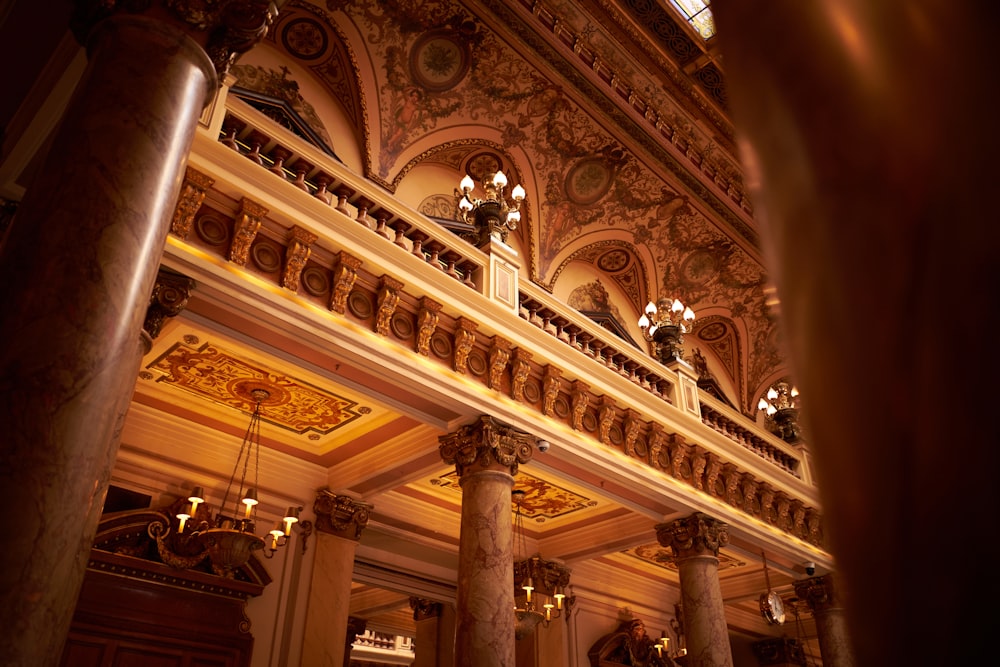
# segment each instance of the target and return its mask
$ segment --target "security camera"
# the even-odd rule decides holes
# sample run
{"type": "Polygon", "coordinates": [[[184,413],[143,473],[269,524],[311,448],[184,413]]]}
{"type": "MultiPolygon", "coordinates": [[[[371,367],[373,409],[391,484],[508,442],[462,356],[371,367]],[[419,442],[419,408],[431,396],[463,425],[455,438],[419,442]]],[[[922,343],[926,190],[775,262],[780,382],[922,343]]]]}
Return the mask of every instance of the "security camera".
{"type": "Polygon", "coordinates": [[[806,574],[810,576],[814,575],[816,571],[816,564],[813,562],[806,562],[804,565],[806,574]]]}
{"type": "Polygon", "coordinates": [[[537,447],[539,451],[543,453],[547,452],[550,448],[550,442],[543,439],[537,440],[537,447]]]}

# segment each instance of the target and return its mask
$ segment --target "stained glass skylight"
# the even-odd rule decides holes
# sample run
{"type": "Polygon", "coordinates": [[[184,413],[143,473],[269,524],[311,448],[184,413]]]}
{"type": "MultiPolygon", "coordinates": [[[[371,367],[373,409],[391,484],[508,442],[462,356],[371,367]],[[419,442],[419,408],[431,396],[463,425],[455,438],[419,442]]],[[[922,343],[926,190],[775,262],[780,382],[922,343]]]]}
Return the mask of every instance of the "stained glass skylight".
{"type": "Polygon", "coordinates": [[[670,4],[687,20],[704,39],[708,39],[714,36],[715,32],[714,18],[710,9],[711,0],[670,0],[670,4]]]}

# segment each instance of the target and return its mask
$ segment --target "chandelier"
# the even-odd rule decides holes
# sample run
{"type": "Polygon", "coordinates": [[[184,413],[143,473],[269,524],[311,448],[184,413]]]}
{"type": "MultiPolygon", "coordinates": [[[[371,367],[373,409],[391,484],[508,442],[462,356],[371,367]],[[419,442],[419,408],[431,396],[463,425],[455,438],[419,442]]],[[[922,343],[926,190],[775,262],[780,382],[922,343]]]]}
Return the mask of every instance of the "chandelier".
{"type": "MultiPolygon", "coordinates": [[[[540,623],[546,628],[552,620],[560,617],[565,607],[565,590],[569,583],[570,571],[561,564],[543,559],[538,553],[530,557],[517,560],[513,563],[514,571],[515,603],[515,639],[522,639],[532,634],[540,623]]],[[[514,532],[515,544],[515,556],[526,553],[526,542],[523,525],[522,504],[526,493],[522,490],[514,490],[512,494],[516,507],[514,532]]]]}
{"type": "Polygon", "coordinates": [[[177,514],[179,535],[199,545],[207,553],[214,573],[231,578],[234,571],[246,564],[254,551],[261,550],[265,556],[270,558],[278,548],[285,545],[291,534],[292,525],[298,522],[301,507],[289,507],[283,519],[262,538],[256,534],[260,440],[261,403],[269,398],[270,392],[256,387],[250,393],[255,406],[219,511],[214,517],[203,512],[197,525],[187,534],[189,520],[199,516],[198,507],[206,501],[203,487],[196,487],[188,498],[189,506],[185,505],[177,514]],[[238,487],[234,489],[238,476],[238,487]]]}
{"type": "Polygon", "coordinates": [[[647,341],[654,343],[654,351],[661,363],[666,364],[672,361],[681,360],[683,352],[683,334],[690,332],[695,316],[694,310],[684,305],[679,299],[660,298],[656,304],[649,302],[645,309],[645,313],[638,319],[638,325],[647,341]]]}
{"type": "Polygon", "coordinates": [[[766,426],[777,436],[790,443],[797,442],[800,438],[800,434],[798,422],[799,393],[795,387],[785,380],[780,380],[770,387],[765,395],[758,403],[758,409],[765,412],[766,426]]]}
{"type": "Polygon", "coordinates": [[[506,242],[509,231],[515,230],[520,219],[520,206],[525,197],[525,189],[520,185],[515,185],[508,196],[504,193],[508,182],[506,175],[501,171],[497,171],[492,177],[483,179],[484,197],[473,196],[475,184],[471,176],[467,175],[460,182],[461,197],[458,202],[459,216],[462,221],[475,227],[476,232],[475,245],[482,246],[492,240],[506,242]]]}

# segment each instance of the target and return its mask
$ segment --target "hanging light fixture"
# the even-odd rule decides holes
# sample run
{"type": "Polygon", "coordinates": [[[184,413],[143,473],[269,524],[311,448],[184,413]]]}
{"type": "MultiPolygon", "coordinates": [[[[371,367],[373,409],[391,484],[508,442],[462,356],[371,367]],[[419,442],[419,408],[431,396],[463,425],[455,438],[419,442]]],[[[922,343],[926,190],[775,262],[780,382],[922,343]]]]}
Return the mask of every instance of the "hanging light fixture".
{"type": "Polygon", "coordinates": [[[515,639],[521,639],[530,635],[540,623],[545,627],[554,619],[559,618],[566,607],[565,588],[569,585],[570,571],[561,564],[543,559],[539,554],[524,558],[527,552],[523,521],[522,505],[525,495],[524,490],[516,489],[511,493],[516,507],[514,533],[515,549],[514,575],[515,597],[515,639]]]}
{"type": "Polygon", "coordinates": [[[678,299],[660,298],[655,305],[652,301],[646,305],[645,312],[638,320],[638,325],[647,341],[654,343],[654,350],[660,362],[664,364],[677,360],[681,360],[683,352],[683,334],[690,332],[696,315],[691,308],[686,306],[678,299]]]}
{"type": "MultiPolygon", "coordinates": [[[[266,540],[256,535],[259,473],[261,405],[271,394],[263,388],[255,388],[249,393],[254,402],[254,409],[219,511],[214,517],[204,517],[186,538],[197,542],[207,553],[214,572],[223,576],[231,577],[236,569],[247,563],[253,551],[262,550],[266,557],[272,557],[275,551],[287,542],[293,524],[297,522],[301,507],[289,507],[283,519],[267,535],[266,540]]],[[[197,516],[199,505],[206,502],[204,488],[196,486],[188,498],[190,506],[186,506],[177,514],[179,535],[184,535],[191,519],[197,516]]]]}
{"type": "Polygon", "coordinates": [[[780,380],[769,388],[765,396],[760,399],[757,406],[759,410],[764,411],[767,426],[773,433],[787,442],[792,443],[796,442],[801,438],[798,424],[799,392],[795,387],[785,380],[780,380]]]}
{"type": "Polygon", "coordinates": [[[482,246],[492,240],[506,242],[508,232],[516,229],[521,216],[520,207],[526,195],[524,188],[520,185],[515,185],[508,196],[505,192],[508,181],[506,175],[500,170],[491,176],[483,179],[482,186],[485,197],[474,196],[475,182],[468,174],[462,179],[459,186],[461,195],[458,202],[459,216],[462,221],[474,226],[477,234],[475,245],[482,246]]]}

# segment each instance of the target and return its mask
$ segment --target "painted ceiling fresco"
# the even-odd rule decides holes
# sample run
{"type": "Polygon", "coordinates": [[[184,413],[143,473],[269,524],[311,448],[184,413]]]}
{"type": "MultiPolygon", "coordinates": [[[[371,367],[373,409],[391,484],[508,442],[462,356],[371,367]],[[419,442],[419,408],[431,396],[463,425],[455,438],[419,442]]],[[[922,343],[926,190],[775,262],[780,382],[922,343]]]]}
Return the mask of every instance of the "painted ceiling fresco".
{"type": "MultiPolygon", "coordinates": [[[[287,4],[270,36],[274,46],[286,51],[325,88],[353,127],[324,128],[338,144],[350,137],[360,144],[367,177],[393,191],[421,165],[444,166],[455,171],[482,175],[484,160],[505,170],[528,191],[519,233],[527,255],[525,271],[531,280],[551,291],[569,263],[587,262],[597,275],[619,283],[631,303],[616,305],[626,320],[636,318],[646,301],[661,295],[677,296],[707,317],[696,323],[694,336],[741,393],[733,401],[748,414],[773,377],[786,372],[773,319],[767,308],[768,285],[742,189],[742,176],[720,110],[706,97],[695,98],[678,93],[677,67],[669,53],[626,53],[621,31],[578,9],[581,4],[613,11],[603,3],[553,2],[546,6],[564,35],[573,35],[572,53],[589,53],[615,71],[637,98],[626,100],[634,111],[641,97],[646,110],[642,117],[623,120],[622,101],[595,94],[592,82],[581,88],[579,72],[553,56],[552,48],[490,26],[506,11],[500,3],[477,3],[478,16],[461,3],[438,0],[398,0],[377,3],[345,0],[311,3],[300,1],[287,4]],[[637,129],[670,126],[673,146],[683,145],[705,174],[710,173],[743,203],[726,208],[676,163],[637,129]]],[[[453,188],[426,194],[414,207],[437,217],[455,217],[453,188]]]]}

